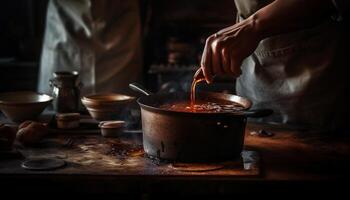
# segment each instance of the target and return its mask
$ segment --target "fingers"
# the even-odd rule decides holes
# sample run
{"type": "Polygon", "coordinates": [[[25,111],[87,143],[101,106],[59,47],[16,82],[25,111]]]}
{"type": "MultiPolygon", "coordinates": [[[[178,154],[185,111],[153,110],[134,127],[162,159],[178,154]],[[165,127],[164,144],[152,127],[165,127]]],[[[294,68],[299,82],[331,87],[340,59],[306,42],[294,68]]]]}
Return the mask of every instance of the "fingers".
{"type": "Polygon", "coordinates": [[[206,43],[203,52],[201,60],[201,66],[205,79],[208,84],[212,82],[213,78],[212,63],[212,59],[211,44],[214,39],[211,35],[206,41],[206,43]]]}
{"type": "Polygon", "coordinates": [[[198,80],[199,79],[203,78],[203,75],[204,77],[203,71],[201,67],[199,67],[199,70],[198,68],[193,77],[193,78],[198,80]]]}
{"type": "Polygon", "coordinates": [[[224,71],[222,65],[222,61],[221,50],[222,42],[219,41],[219,39],[215,39],[211,46],[212,52],[212,70],[215,75],[219,75],[224,74],[224,71]]]}
{"type": "Polygon", "coordinates": [[[235,47],[230,46],[226,46],[228,47],[223,48],[221,52],[222,52],[222,58],[224,73],[227,74],[237,77],[241,75],[241,66],[242,62],[240,58],[240,56],[236,55],[235,54],[232,49],[235,47]]]}
{"type": "Polygon", "coordinates": [[[239,77],[241,74],[241,67],[242,61],[239,61],[235,59],[231,59],[230,68],[231,74],[235,77],[239,77]]]}
{"type": "Polygon", "coordinates": [[[241,66],[241,60],[238,55],[238,60],[233,56],[235,47],[234,37],[228,37],[224,35],[219,36],[213,35],[207,38],[204,50],[202,56],[201,63],[201,67],[205,78],[207,83],[212,83],[213,77],[215,75],[229,74],[238,77],[241,73],[240,64],[241,66]]]}
{"type": "Polygon", "coordinates": [[[201,64],[202,69],[207,82],[211,83],[214,75],[226,74],[230,74],[236,77],[241,76],[241,65],[243,60],[254,52],[262,38],[262,36],[255,29],[256,26],[252,20],[244,20],[241,22],[221,30],[207,39],[202,57],[201,64]]]}
{"type": "Polygon", "coordinates": [[[225,74],[232,74],[231,71],[231,60],[229,50],[227,48],[223,48],[221,51],[221,57],[223,70],[225,74]]]}

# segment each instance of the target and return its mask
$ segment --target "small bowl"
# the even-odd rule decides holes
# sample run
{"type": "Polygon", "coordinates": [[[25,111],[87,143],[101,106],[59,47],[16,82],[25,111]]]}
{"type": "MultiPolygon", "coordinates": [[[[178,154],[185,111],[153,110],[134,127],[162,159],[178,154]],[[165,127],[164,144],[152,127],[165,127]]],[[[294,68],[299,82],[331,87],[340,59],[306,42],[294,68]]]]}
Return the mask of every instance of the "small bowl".
{"type": "Polygon", "coordinates": [[[129,96],[121,94],[116,94],[112,93],[110,94],[101,94],[89,95],[82,98],[81,100],[83,104],[87,109],[91,116],[95,119],[100,121],[115,120],[121,119],[121,113],[126,106],[136,98],[129,96]]]}
{"type": "Polygon", "coordinates": [[[122,133],[125,127],[125,121],[103,121],[99,123],[99,127],[101,128],[101,132],[102,136],[107,137],[118,137],[118,135],[122,133]]]}
{"type": "Polygon", "coordinates": [[[78,128],[80,124],[80,114],[78,113],[60,113],[56,115],[57,127],[61,129],[71,129],[78,128]]]}
{"type": "Polygon", "coordinates": [[[47,95],[34,92],[26,91],[19,92],[9,92],[0,94],[0,109],[4,114],[9,119],[14,122],[22,122],[26,120],[36,119],[43,111],[53,99],[52,97],[47,95]]]}

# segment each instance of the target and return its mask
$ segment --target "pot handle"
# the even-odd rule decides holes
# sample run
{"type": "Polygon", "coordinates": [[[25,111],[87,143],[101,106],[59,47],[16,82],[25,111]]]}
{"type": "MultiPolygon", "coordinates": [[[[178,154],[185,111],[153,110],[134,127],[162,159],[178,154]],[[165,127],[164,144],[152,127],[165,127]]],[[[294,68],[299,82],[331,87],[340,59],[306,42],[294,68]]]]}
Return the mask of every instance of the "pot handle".
{"type": "Polygon", "coordinates": [[[152,93],[142,86],[141,84],[137,83],[130,83],[129,86],[130,89],[136,92],[142,93],[143,94],[147,96],[151,95],[152,93]]]}
{"type": "Polygon", "coordinates": [[[273,111],[272,109],[255,109],[257,110],[252,110],[242,111],[244,116],[248,117],[255,118],[265,117],[270,115],[274,112],[273,111]]]}

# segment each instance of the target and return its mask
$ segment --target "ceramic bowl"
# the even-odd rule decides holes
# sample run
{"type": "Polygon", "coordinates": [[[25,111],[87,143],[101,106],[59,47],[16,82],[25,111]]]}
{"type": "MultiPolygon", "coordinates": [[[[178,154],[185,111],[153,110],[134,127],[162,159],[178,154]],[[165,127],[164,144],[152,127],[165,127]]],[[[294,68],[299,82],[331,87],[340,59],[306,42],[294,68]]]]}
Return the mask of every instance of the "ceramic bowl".
{"type": "Polygon", "coordinates": [[[87,109],[91,116],[95,119],[101,121],[122,119],[121,115],[124,108],[132,102],[135,98],[133,97],[121,94],[116,94],[112,93],[110,94],[97,94],[85,96],[81,99],[83,104],[87,109]]]}
{"type": "Polygon", "coordinates": [[[101,128],[101,132],[102,136],[107,137],[118,137],[118,135],[122,133],[125,127],[125,121],[103,121],[99,123],[99,127],[101,128]]]}
{"type": "Polygon", "coordinates": [[[43,111],[53,99],[52,97],[47,95],[34,92],[26,91],[22,91],[18,92],[9,92],[0,94],[0,109],[4,114],[9,119],[14,122],[23,122],[21,121],[36,119],[43,111]]]}

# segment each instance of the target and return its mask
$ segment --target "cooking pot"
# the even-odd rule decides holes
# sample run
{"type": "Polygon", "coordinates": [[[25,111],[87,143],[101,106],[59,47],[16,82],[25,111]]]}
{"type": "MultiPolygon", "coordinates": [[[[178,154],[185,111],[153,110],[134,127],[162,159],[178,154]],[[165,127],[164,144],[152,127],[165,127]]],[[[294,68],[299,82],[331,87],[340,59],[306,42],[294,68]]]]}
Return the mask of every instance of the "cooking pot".
{"type": "Polygon", "coordinates": [[[170,161],[193,162],[223,161],[236,159],[240,154],[243,148],[245,128],[246,127],[247,117],[263,117],[271,114],[272,110],[268,109],[254,110],[249,110],[252,104],[252,102],[246,98],[235,95],[221,93],[203,92],[196,94],[197,99],[212,102],[226,102],[239,103],[243,108],[243,110],[232,112],[184,112],[164,109],[159,106],[166,104],[189,100],[190,94],[184,93],[151,94],[140,85],[133,83],[128,86],[134,90],[143,93],[145,96],[140,97],[137,101],[141,108],[141,112],[143,136],[143,145],[145,153],[150,157],[170,161]]]}

